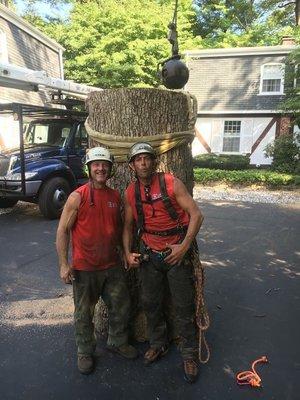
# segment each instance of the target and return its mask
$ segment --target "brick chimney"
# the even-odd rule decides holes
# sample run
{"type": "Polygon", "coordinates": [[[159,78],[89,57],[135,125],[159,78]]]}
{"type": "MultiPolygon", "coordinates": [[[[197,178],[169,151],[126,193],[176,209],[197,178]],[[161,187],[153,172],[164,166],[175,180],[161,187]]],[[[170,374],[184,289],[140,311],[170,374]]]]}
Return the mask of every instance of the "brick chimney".
{"type": "Polygon", "coordinates": [[[286,46],[291,46],[295,45],[295,41],[293,37],[289,36],[283,36],[281,39],[281,45],[286,46]]]}

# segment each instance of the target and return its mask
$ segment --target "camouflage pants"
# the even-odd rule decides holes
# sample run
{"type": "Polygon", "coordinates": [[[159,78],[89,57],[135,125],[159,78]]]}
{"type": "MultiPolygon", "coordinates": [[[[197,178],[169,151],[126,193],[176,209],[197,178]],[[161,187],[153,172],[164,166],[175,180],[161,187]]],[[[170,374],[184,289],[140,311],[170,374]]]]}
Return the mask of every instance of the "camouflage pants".
{"type": "Polygon", "coordinates": [[[180,265],[172,266],[164,262],[160,256],[152,252],[149,252],[150,257],[149,261],[142,263],[140,270],[143,303],[147,319],[148,333],[151,347],[157,348],[167,343],[167,328],[166,319],[164,315],[163,304],[165,285],[166,279],[170,289],[173,308],[174,308],[174,317],[175,327],[180,339],[178,346],[183,359],[196,359],[198,350],[195,317],[195,291],[193,267],[187,256],[180,265]]]}
{"type": "Polygon", "coordinates": [[[96,347],[96,341],[93,321],[95,306],[101,296],[108,309],[109,328],[108,337],[108,345],[120,346],[128,341],[128,335],[127,330],[130,301],[123,268],[119,267],[116,267],[101,271],[74,271],[75,280],[73,284],[74,303],[75,309],[74,313],[75,333],[78,354],[92,355],[96,347]]]}

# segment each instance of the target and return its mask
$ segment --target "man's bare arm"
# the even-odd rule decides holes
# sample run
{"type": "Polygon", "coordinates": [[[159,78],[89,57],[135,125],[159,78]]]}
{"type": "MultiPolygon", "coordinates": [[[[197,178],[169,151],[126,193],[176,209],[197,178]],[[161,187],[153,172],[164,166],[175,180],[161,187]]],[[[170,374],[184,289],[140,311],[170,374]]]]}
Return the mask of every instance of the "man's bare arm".
{"type": "Polygon", "coordinates": [[[186,186],[182,183],[179,179],[175,178],[174,183],[174,192],[176,200],[180,207],[189,214],[190,218],[188,227],[187,232],[183,241],[180,245],[172,245],[168,246],[172,249],[172,253],[167,257],[166,257],[165,261],[172,265],[174,265],[180,262],[190,247],[192,242],[196,236],[202,224],[204,218],[201,212],[196,203],[192,197],[187,190],[186,186]]]}
{"type": "Polygon", "coordinates": [[[66,283],[70,283],[72,276],[72,268],[68,261],[68,254],[70,238],[70,234],[72,227],[76,220],[81,198],[79,193],[73,192],[69,197],[64,207],[60,220],[57,231],[56,240],[56,246],[59,262],[60,272],[60,276],[62,280],[66,283]]]}

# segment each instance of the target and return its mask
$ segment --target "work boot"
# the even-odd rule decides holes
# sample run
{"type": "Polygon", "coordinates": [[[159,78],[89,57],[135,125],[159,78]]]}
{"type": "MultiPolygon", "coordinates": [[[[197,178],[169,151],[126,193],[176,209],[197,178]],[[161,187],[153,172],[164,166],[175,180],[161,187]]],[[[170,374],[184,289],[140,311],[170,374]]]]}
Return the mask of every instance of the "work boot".
{"type": "Polygon", "coordinates": [[[91,373],[93,371],[94,367],[94,361],[92,356],[88,355],[79,354],[78,356],[77,363],[80,373],[87,375],[91,373]]]}
{"type": "Polygon", "coordinates": [[[196,362],[192,359],[183,360],[184,377],[187,382],[189,383],[193,383],[197,380],[198,374],[198,366],[196,362]]]}
{"type": "Polygon", "coordinates": [[[124,344],[118,347],[113,345],[108,345],[107,348],[110,351],[118,354],[128,359],[134,359],[138,357],[138,351],[132,346],[128,344],[124,344]]]}
{"type": "Polygon", "coordinates": [[[169,346],[165,345],[158,348],[150,347],[147,351],[144,356],[144,364],[148,366],[149,365],[156,361],[157,361],[162,357],[168,352],[168,347],[169,346]]]}

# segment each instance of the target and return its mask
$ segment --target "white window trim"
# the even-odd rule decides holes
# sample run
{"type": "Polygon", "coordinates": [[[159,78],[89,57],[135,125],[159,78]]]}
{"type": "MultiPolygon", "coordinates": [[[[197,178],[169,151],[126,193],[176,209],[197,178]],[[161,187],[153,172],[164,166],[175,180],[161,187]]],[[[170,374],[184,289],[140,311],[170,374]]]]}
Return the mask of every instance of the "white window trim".
{"type": "Polygon", "coordinates": [[[240,153],[241,140],[242,128],[242,120],[240,119],[234,119],[229,118],[222,120],[223,127],[222,132],[222,152],[221,150],[220,154],[226,154],[231,155],[229,154],[235,155],[239,155],[240,153]],[[240,141],[239,142],[239,150],[237,151],[223,151],[224,138],[225,124],[226,121],[234,121],[239,122],[241,123],[240,128],[240,135],[234,137],[239,137],[240,141]]]}
{"type": "MultiPolygon", "coordinates": [[[[293,85],[293,89],[297,89],[297,80],[296,76],[299,70],[299,74],[300,72],[300,64],[296,64],[294,68],[295,74],[293,85]]],[[[300,91],[300,83],[299,85],[299,90],[296,92],[299,93],[300,91]]],[[[299,79],[300,81],[300,76],[299,79]]]]}
{"type": "Polygon", "coordinates": [[[8,54],[7,41],[6,34],[0,27],[0,62],[4,63],[8,63],[8,54]]]}
{"type": "Polygon", "coordinates": [[[267,96],[274,95],[284,95],[284,78],[285,64],[283,63],[267,63],[260,66],[260,83],[259,94],[257,95],[269,95],[267,96]],[[281,66],[283,70],[283,73],[281,78],[279,79],[281,80],[280,87],[280,91],[274,92],[264,92],[262,91],[263,85],[263,78],[264,66],[274,65],[281,66]]]}

